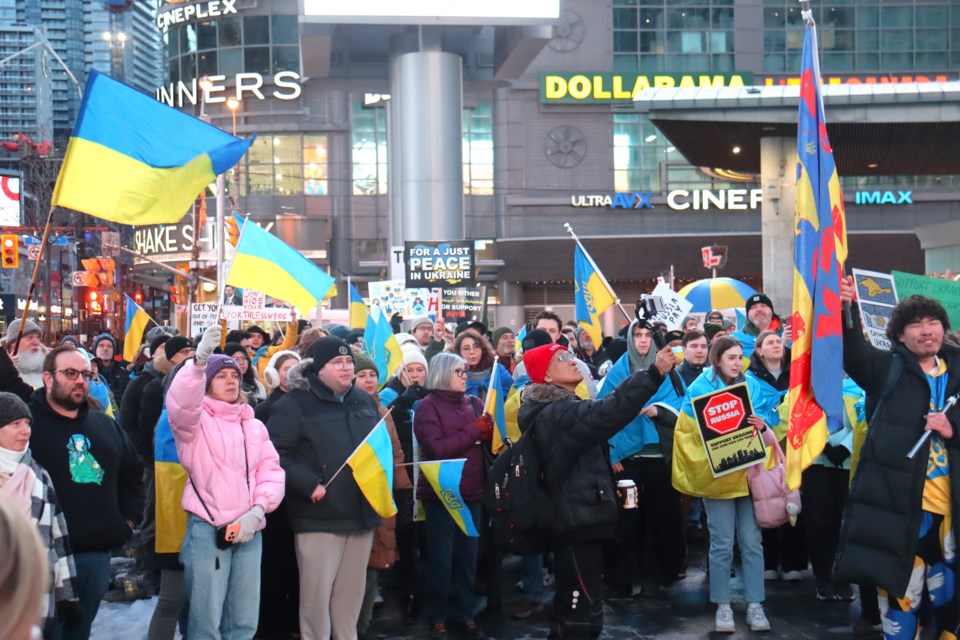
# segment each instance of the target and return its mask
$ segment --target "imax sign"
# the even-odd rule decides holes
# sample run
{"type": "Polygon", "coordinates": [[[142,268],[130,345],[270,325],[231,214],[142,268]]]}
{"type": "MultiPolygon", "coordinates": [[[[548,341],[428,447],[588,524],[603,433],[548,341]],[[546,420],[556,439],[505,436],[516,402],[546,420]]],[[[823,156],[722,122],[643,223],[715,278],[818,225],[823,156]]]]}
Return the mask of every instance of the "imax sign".
{"type": "Polygon", "coordinates": [[[855,194],[855,204],[860,205],[873,205],[894,204],[898,205],[905,204],[913,204],[912,195],[912,191],[857,191],[855,194]]]}

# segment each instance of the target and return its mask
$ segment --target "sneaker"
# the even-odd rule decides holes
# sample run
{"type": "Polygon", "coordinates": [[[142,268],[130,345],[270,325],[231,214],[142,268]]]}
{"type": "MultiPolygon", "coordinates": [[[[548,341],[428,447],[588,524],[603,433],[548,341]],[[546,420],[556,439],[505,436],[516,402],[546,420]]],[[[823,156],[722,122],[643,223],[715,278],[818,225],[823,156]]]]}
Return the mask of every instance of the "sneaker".
{"type": "Polygon", "coordinates": [[[519,601],[511,610],[511,618],[520,620],[529,618],[532,615],[538,613],[544,609],[543,603],[537,601],[524,598],[519,601]]]}
{"type": "Polygon", "coordinates": [[[836,601],[836,590],[833,584],[829,582],[818,582],[816,589],[816,599],[822,601],[836,601]]]}
{"type": "Polygon", "coordinates": [[[434,622],[431,626],[431,631],[429,637],[432,640],[445,640],[449,637],[446,626],[444,622],[434,622]]]}
{"type": "Polygon", "coordinates": [[[834,583],[835,595],[836,600],[843,601],[854,601],[854,596],[853,589],[849,583],[834,583]]]}
{"type": "Polygon", "coordinates": [[[748,605],[746,616],[747,623],[752,631],[770,631],[770,625],[765,615],[762,604],[756,603],[752,603],[748,605]]]}
{"type": "Polygon", "coordinates": [[[787,582],[799,582],[803,580],[803,576],[802,572],[797,570],[783,572],[783,580],[787,582]]]}
{"type": "Polygon", "coordinates": [[[472,618],[462,623],[455,623],[451,625],[456,632],[461,636],[466,638],[470,638],[478,640],[482,640],[486,638],[486,635],[472,618]]]}
{"type": "Polygon", "coordinates": [[[765,581],[776,580],[779,578],[779,572],[775,569],[771,569],[769,570],[765,570],[763,576],[765,581]]]}
{"type": "Polygon", "coordinates": [[[721,633],[735,633],[735,624],[732,610],[729,604],[722,604],[718,606],[715,617],[715,631],[721,633]]]}

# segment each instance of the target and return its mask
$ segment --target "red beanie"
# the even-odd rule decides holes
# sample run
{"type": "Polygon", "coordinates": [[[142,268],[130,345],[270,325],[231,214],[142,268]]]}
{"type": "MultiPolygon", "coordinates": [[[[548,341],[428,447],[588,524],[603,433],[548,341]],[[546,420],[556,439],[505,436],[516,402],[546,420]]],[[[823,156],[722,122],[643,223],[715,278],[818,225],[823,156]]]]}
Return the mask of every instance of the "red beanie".
{"type": "Polygon", "coordinates": [[[527,374],[534,383],[542,384],[548,367],[554,354],[558,351],[565,350],[565,347],[556,343],[551,343],[526,351],[523,356],[523,360],[527,374]]]}

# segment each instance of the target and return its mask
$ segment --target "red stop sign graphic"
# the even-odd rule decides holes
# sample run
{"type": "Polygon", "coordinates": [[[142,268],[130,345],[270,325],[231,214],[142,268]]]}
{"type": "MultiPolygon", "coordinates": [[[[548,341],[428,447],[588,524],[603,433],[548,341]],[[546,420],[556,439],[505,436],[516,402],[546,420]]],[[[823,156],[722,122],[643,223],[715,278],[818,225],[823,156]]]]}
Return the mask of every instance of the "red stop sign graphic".
{"type": "Polygon", "coordinates": [[[721,435],[727,434],[739,428],[745,419],[746,414],[743,402],[740,397],[728,392],[717,395],[710,399],[705,406],[703,415],[706,428],[721,435]]]}

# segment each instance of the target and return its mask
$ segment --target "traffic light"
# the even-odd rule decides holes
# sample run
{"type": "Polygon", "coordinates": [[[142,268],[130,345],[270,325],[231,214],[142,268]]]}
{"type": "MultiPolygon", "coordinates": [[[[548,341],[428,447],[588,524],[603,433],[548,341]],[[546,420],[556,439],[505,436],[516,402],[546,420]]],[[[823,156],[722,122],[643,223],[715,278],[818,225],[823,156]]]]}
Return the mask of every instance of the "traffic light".
{"type": "Polygon", "coordinates": [[[98,314],[102,312],[102,305],[103,301],[99,292],[96,290],[91,289],[87,295],[87,308],[91,313],[98,314]]]}
{"type": "Polygon", "coordinates": [[[134,301],[140,306],[143,302],[143,293],[140,291],[136,291],[133,296],[134,301]]]}
{"type": "Polygon", "coordinates": [[[20,239],[17,234],[2,234],[0,237],[0,246],[2,246],[2,256],[0,256],[0,265],[4,268],[17,268],[19,263],[19,249],[20,239]]]}
{"type": "Polygon", "coordinates": [[[240,231],[237,217],[234,213],[225,218],[226,236],[226,241],[230,244],[236,247],[239,239],[240,231]]]}

